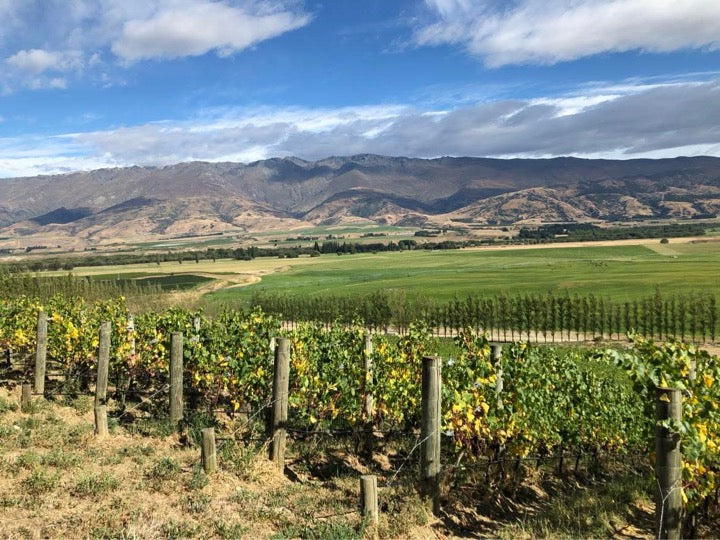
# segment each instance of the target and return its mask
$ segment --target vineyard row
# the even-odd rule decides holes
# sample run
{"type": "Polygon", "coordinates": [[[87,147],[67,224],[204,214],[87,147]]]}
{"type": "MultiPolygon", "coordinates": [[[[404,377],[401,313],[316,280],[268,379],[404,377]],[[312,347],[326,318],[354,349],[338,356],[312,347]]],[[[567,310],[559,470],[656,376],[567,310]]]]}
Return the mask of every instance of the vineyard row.
{"type": "MultiPolygon", "coordinates": [[[[247,313],[229,310],[210,320],[198,312],[176,309],[140,314],[131,320],[123,299],[88,304],[83,299],[58,297],[43,305],[27,298],[0,302],[0,344],[23,356],[37,355],[44,341],[48,357],[58,362],[67,384],[77,384],[80,391],[90,386],[97,367],[100,325],[106,320],[111,322],[108,370],[115,402],[120,411],[142,393],[164,398],[154,413],[163,414],[171,381],[171,334],[184,333],[182,394],[191,408],[253,415],[273,402],[274,358],[269,344],[278,337],[290,339],[286,427],[311,431],[338,430],[421,430],[423,358],[436,355],[438,344],[424,325],[410,325],[406,334],[397,338],[373,334],[368,345],[366,328],[359,326],[304,324],[292,332],[281,332],[278,320],[258,310],[247,313]],[[47,340],[42,339],[44,323],[47,327],[47,340]],[[372,396],[372,408],[367,407],[367,397],[372,396]]],[[[655,431],[655,389],[671,387],[684,392],[682,425],[664,425],[682,434],[683,462],[682,496],[689,516],[708,504],[717,504],[720,470],[720,364],[715,356],[673,340],[660,347],[636,337],[631,350],[572,350],[529,346],[521,342],[504,347],[502,355],[494,355],[486,337],[466,328],[456,335],[454,353],[442,359],[442,387],[437,401],[440,413],[439,425],[447,440],[443,454],[448,459],[521,459],[527,455],[558,455],[570,448],[587,453],[648,451],[655,431]]],[[[31,370],[17,376],[29,378],[31,370]]]]}

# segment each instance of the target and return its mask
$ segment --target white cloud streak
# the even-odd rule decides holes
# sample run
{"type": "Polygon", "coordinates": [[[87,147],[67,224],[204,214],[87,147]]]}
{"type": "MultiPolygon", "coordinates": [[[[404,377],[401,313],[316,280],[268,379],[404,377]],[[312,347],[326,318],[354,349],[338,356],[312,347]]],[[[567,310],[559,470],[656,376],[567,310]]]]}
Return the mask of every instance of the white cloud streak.
{"type": "Polygon", "coordinates": [[[490,68],[511,64],[554,64],[602,53],[638,50],[655,53],[669,52],[687,48],[713,50],[720,48],[720,2],[712,0],[519,0],[514,2],[479,0],[424,0],[431,14],[430,19],[416,29],[414,38],[417,45],[460,45],[473,55],[480,57],[490,68]]]}
{"type": "Polygon", "coordinates": [[[679,155],[720,155],[720,80],[705,82],[646,85],[636,88],[629,85],[618,85],[607,89],[595,88],[589,93],[542,99],[497,101],[449,110],[422,110],[407,106],[391,105],[329,109],[229,109],[208,111],[203,117],[191,120],[160,122],[101,131],[67,134],[49,138],[39,137],[0,139],[0,176],[34,175],[84,169],[133,165],[163,165],[192,160],[246,162],[271,157],[292,155],[307,159],[318,159],[333,155],[372,153],[416,157],[463,156],[514,157],[552,157],[561,155],[613,158],[650,157],[671,157],[679,155]]]}

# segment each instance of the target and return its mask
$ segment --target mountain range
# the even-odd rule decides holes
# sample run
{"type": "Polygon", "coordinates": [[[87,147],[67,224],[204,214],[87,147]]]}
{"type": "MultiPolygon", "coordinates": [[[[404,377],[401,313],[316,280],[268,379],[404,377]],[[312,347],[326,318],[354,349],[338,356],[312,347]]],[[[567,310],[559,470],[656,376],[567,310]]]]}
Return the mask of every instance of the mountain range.
{"type": "Polygon", "coordinates": [[[0,238],[56,238],[63,241],[93,243],[200,235],[235,231],[248,233],[275,229],[286,230],[304,226],[367,223],[433,227],[469,224],[506,224],[569,221],[612,221],[645,218],[688,218],[720,214],[720,157],[680,157],[672,159],[595,160],[571,158],[503,160],[471,157],[420,159],[366,154],[309,161],[293,158],[274,158],[247,164],[193,162],[161,167],[132,167],[0,180],[0,238]]]}

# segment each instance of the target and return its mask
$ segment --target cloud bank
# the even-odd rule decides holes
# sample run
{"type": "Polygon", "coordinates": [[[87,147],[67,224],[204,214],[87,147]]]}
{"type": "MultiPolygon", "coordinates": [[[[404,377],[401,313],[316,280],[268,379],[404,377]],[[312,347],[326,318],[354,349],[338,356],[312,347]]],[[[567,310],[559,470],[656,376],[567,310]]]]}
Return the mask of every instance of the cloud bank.
{"type": "Polygon", "coordinates": [[[414,40],[417,45],[460,45],[473,55],[480,57],[488,67],[496,67],[512,64],[553,64],[598,54],[637,50],[656,53],[668,52],[687,48],[713,50],[720,49],[720,3],[715,0],[526,0],[507,1],[458,0],[424,0],[431,18],[416,29],[414,40]]]}
{"type": "Polygon", "coordinates": [[[330,109],[229,109],[209,111],[201,117],[189,120],[159,122],[102,131],[57,135],[48,142],[40,138],[0,139],[0,175],[6,177],[138,164],[161,165],[193,160],[247,162],[270,157],[292,155],[307,159],[318,159],[333,155],[368,153],[430,158],[445,155],[503,157],[552,157],[561,155],[614,158],[651,157],[671,157],[679,155],[720,155],[720,79],[706,82],[680,82],[665,84],[634,86],[630,84],[596,89],[581,95],[525,100],[504,100],[449,110],[421,110],[410,106],[392,105],[330,109]]]}

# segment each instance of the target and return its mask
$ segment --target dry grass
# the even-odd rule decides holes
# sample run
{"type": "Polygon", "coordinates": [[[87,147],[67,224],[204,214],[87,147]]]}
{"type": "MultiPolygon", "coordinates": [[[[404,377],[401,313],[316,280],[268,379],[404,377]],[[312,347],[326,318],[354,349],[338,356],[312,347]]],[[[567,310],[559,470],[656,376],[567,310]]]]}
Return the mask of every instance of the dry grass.
{"type": "MultiPolygon", "coordinates": [[[[323,538],[362,536],[362,523],[356,511],[356,481],[350,477],[323,482],[293,482],[268,462],[260,448],[238,463],[221,463],[221,470],[209,478],[201,471],[198,448],[188,448],[180,444],[177,436],[159,438],[134,435],[119,427],[106,439],[100,440],[93,435],[92,412],[54,403],[35,404],[34,414],[24,414],[10,406],[2,407],[0,414],[0,452],[4,474],[0,476],[0,521],[3,538],[281,538],[302,535],[323,538]]],[[[18,403],[19,388],[10,392],[0,389],[0,398],[4,404],[18,403]]]]}
{"type": "MultiPolygon", "coordinates": [[[[18,410],[19,388],[0,390],[0,498],[0,535],[4,538],[275,538],[349,539],[373,536],[358,513],[359,475],[368,471],[367,465],[340,448],[312,448],[314,454],[297,442],[283,472],[266,459],[267,447],[225,443],[218,451],[220,470],[208,478],[200,466],[199,448],[184,445],[176,434],[165,436],[160,428],[151,436],[115,424],[109,437],[100,440],[93,435],[93,417],[86,400],[78,399],[66,404],[36,400],[28,414],[18,410]]],[[[508,538],[613,536],[619,538],[652,538],[652,506],[643,490],[643,480],[630,474],[590,484],[529,475],[510,492],[484,490],[482,480],[463,482],[443,494],[443,516],[434,518],[411,484],[414,473],[410,471],[392,487],[381,487],[379,538],[508,538]]],[[[377,456],[375,468],[385,483],[394,470],[393,456],[377,456]]]]}

